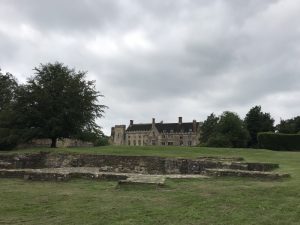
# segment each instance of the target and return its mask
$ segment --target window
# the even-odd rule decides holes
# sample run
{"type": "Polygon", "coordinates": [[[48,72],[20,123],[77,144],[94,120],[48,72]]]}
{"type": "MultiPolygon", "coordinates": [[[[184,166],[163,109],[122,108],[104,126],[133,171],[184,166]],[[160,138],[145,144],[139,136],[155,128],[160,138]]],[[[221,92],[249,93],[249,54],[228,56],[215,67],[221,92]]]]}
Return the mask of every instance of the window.
{"type": "Polygon", "coordinates": [[[183,141],[180,141],[180,146],[184,145],[183,144],[183,141]]]}
{"type": "Polygon", "coordinates": [[[161,142],[161,145],[165,145],[165,142],[161,142]]]}
{"type": "Polygon", "coordinates": [[[136,140],[134,140],[133,143],[134,146],[136,146],[136,140]]]}
{"type": "Polygon", "coordinates": [[[141,135],[139,135],[139,138],[141,138],[141,135]]]}
{"type": "Polygon", "coordinates": [[[130,139],[130,135],[128,135],[128,139],[130,139]]]}
{"type": "Polygon", "coordinates": [[[165,135],[162,135],[162,138],[165,138],[165,135]]]}
{"type": "Polygon", "coordinates": [[[138,140],[138,145],[141,145],[141,140],[138,140]]]}
{"type": "Polygon", "coordinates": [[[183,136],[180,136],[181,141],[183,138],[183,136]]]}
{"type": "Polygon", "coordinates": [[[173,142],[168,142],[169,147],[170,146],[173,145],[173,142]]]}
{"type": "Polygon", "coordinates": [[[128,144],[130,147],[130,140],[128,140],[128,144]]]}
{"type": "Polygon", "coordinates": [[[188,146],[191,146],[192,145],[192,141],[188,141],[188,146]]]}
{"type": "Polygon", "coordinates": [[[152,145],[156,145],[156,144],[155,140],[152,140],[152,145]]]}

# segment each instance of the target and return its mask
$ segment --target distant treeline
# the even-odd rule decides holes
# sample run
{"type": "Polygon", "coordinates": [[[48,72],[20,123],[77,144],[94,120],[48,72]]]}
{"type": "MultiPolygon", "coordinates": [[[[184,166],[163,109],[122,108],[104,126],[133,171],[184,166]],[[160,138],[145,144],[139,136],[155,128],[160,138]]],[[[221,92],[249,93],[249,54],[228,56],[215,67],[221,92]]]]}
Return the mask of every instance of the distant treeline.
{"type": "Polygon", "coordinates": [[[251,148],[255,148],[259,147],[277,150],[300,150],[300,116],[285,120],[281,120],[279,124],[274,125],[274,120],[269,113],[262,112],[261,106],[255,106],[250,109],[243,121],[236,113],[227,111],[223,112],[220,116],[217,116],[213,113],[208,116],[201,126],[201,135],[200,140],[202,146],[217,147],[225,147],[242,148],[246,147],[251,148]],[[283,136],[279,134],[293,134],[293,145],[288,145],[286,139],[290,140],[292,136],[283,136]],[[262,137],[258,138],[259,134],[263,132],[270,132],[266,135],[262,135],[262,137]],[[270,144],[271,141],[275,144],[270,144]],[[277,135],[270,135],[275,134],[277,135]]]}

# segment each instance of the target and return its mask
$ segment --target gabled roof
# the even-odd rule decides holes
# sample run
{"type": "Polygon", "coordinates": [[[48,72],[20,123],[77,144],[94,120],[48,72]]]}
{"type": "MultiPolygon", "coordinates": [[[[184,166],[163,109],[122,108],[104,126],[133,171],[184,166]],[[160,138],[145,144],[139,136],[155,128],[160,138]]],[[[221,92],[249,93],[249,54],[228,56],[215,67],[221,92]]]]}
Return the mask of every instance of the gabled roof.
{"type": "Polygon", "coordinates": [[[126,131],[147,131],[151,130],[152,126],[152,124],[132,124],[134,125],[129,125],[126,131]]]}
{"type": "MultiPolygon", "coordinates": [[[[175,133],[184,132],[189,132],[193,130],[193,123],[191,122],[189,123],[180,123],[182,124],[176,123],[155,123],[155,125],[157,129],[160,133],[171,133],[171,131],[175,133]]],[[[148,124],[134,124],[129,126],[126,131],[130,132],[137,131],[150,131],[152,128],[152,124],[150,123],[148,124]]],[[[199,122],[196,122],[196,130],[197,130],[199,126],[199,122]]]]}

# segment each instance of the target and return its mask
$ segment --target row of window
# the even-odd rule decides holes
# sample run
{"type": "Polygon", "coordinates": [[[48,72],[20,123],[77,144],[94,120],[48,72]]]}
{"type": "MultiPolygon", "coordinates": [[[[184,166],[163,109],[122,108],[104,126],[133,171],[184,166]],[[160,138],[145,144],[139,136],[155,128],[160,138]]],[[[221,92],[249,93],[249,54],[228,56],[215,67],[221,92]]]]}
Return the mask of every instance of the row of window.
{"type": "MultiPolygon", "coordinates": [[[[141,140],[136,141],[135,139],[133,142],[132,142],[134,146],[141,146],[141,140]]],[[[161,145],[166,146],[164,145],[172,146],[173,144],[173,142],[161,142],[161,145]]],[[[151,143],[152,145],[156,145],[156,141],[154,140],[152,140],[151,143]]],[[[188,146],[191,146],[192,145],[192,141],[188,141],[188,146]]],[[[128,145],[131,145],[131,141],[129,139],[128,141],[128,145]]],[[[182,146],[183,145],[183,141],[180,141],[180,145],[182,146]]],[[[145,142],[144,143],[145,145],[145,142]]]]}
{"type": "MultiPolygon", "coordinates": [[[[162,135],[162,138],[166,138],[169,136],[165,135],[162,135]]],[[[183,136],[178,137],[181,139],[183,139],[183,136]]],[[[191,138],[191,135],[189,135],[188,138],[191,138]]],[[[131,136],[128,136],[128,138],[129,140],[131,136]]],[[[141,136],[137,137],[140,139],[141,139],[141,136]]],[[[146,136],[143,136],[143,138],[146,138],[146,136]]],[[[134,139],[134,136],[133,137],[134,139]]],[[[172,136],[171,135],[171,137],[172,137],[172,136]]]]}

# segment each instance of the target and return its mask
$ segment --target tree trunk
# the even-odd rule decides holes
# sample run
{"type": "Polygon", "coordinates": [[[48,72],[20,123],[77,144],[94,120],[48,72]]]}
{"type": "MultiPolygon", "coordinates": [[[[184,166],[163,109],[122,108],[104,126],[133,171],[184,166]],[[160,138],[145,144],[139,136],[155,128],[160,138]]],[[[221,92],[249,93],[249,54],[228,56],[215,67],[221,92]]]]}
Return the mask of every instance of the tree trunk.
{"type": "Polygon", "coordinates": [[[51,148],[56,148],[57,138],[51,138],[51,148]]]}

